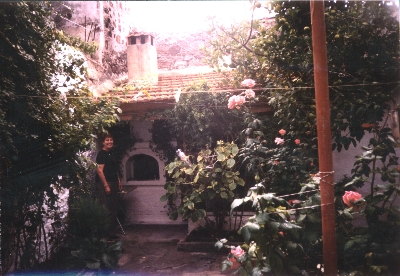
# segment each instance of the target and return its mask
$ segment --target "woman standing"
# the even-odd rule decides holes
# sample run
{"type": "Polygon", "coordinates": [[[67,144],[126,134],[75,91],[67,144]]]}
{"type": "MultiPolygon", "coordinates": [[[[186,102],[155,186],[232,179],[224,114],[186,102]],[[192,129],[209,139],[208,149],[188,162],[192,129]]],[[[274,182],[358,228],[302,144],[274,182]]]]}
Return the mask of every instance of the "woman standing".
{"type": "Polygon", "coordinates": [[[119,164],[117,163],[113,149],[114,142],[113,138],[110,134],[106,134],[102,139],[103,148],[97,155],[96,159],[96,163],[98,164],[97,170],[96,185],[97,194],[100,202],[108,209],[110,217],[110,221],[113,229],[116,226],[118,202],[118,192],[122,190],[122,186],[120,181],[119,170],[119,164]]]}

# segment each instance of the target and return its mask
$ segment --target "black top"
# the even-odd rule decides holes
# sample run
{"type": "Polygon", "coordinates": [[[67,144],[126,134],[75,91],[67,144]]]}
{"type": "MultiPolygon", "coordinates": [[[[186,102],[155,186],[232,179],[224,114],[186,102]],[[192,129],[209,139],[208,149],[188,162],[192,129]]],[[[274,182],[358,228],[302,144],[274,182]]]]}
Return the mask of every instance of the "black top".
{"type": "MultiPolygon", "coordinates": [[[[102,149],[98,154],[96,158],[96,163],[99,164],[104,164],[104,168],[103,171],[107,182],[118,182],[118,175],[119,167],[114,155],[114,151],[106,151],[102,149]]],[[[98,175],[96,178],[98,182],[99,180],[98,175]]]]}

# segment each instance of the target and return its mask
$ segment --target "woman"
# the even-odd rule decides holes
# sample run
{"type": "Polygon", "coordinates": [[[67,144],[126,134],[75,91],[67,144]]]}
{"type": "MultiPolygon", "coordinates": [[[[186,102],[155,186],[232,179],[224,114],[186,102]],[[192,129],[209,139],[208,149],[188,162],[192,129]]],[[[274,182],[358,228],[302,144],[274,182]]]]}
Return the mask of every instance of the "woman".
{"type": "MultiPolygon", "coordinates": [[[[113,138],[110,134],[106,134],[102,140],[103,147],[101,151],[97,154],[96,161],[97,165],[97,175],[96,188],[98,197],[100,202],[108,209],[110,217],[110,222],[114,225],[118,225],[113,223],[117,220],[118,197],[118,192],[122,190],[122,186],[120,181],[119,170],[119,165],[116,161],[114,154],[113,147],[114,143],[113,138]]],[[[113,225],[112,228],[116,228],[113,225]]]]}

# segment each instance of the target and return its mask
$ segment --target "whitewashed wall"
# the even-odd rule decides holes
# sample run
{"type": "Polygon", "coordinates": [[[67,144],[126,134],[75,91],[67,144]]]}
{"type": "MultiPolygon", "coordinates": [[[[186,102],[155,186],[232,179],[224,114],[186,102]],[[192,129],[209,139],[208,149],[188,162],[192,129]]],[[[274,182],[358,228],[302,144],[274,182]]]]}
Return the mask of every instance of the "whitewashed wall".
{"type": "MultiPolygon", "coordinates": [[[[135,187],[134,190],[123,196],[123,200],[126,208],[126,224],[186,224],[187,222],[180,219],[176,221],[169,221],[167,213],[166,202],[160,202],[160,198],[166,193],[163,187],[166,181],[164,173],[165,162],[158,157],[156,153],[151,150],[148,143],[151,139],[151,134],[148,130],[152,128],[152,121],[131,121],[136,138],[139,140],[131,151],[129,151],[122,161],[124,172],[124,176],[121,182],[127,187],[135,187]],[[137,154],[145,154],[150,156],[157,160],[159,168],[160,176],[159,180],[135,181],[126,179],[126,164],[130,157],[137,154]]],[[[342,150],[340,153],[336,151],[333,152],[333,159],[334,181],[338,182],[346,175],[350,176],[353,165],[356,160],[356,156],[363,153],[361,146],[367,146],[371,136],[367,134],[356,147],[351,145],[348,150],[342,150]]],[[[357,191],[364,196],[369,195],[370,185],[366,185],[357,191]]],[[[379,176],[376,181],[379,183],[379,176]]]]}
{"type": "Polygon", "coordinates": [[[123,196],[123,200],[126,210],[126,224],[188,224],[180,219],[176,221],[170,221],[167,213],[166,202],[160,202],[160,199],[165,193],[164,185],[166,181],[164,171],[165,163],[158,157],[156,153],[151,150],[149,146],[149,142],[151,139],[151,134],[149,130],[152,126],[152,121],[131,121],[136,138],[139,140],[131,151],[129,151],[122,161],[124,173],[122,183],[126,188],[135,187],[134,190],[123,196]],[[156,159],[159,167],[160,177],[158,180],[148,180],[144,181],[126,180],[126,164],[130,157],[137,154],[146,154],[156,159]]]}

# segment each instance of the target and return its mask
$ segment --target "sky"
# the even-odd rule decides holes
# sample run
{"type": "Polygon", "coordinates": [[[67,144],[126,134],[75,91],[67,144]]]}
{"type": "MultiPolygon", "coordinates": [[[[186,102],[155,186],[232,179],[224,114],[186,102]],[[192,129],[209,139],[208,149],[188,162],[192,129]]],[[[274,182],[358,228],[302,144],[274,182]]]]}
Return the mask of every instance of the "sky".
{"type": "MultiPolygon", "coordinates": [[[[197,30],[205,30],[209,27],[207,16],[216,16],[225,22],[239,22],[246,19],[251,19],[250,1],[134,1],[128,2],[131,7],[131,24],[136,27],[138,31],[151,32],[172,32],[176,33],[197,30]]],[[[268,11],[263,7],[255,10],[255,18],[259,18],[268,16],[268,11]]]]}

